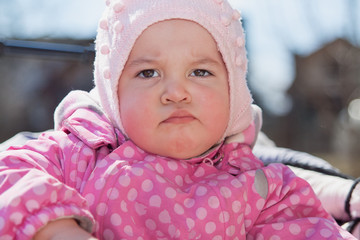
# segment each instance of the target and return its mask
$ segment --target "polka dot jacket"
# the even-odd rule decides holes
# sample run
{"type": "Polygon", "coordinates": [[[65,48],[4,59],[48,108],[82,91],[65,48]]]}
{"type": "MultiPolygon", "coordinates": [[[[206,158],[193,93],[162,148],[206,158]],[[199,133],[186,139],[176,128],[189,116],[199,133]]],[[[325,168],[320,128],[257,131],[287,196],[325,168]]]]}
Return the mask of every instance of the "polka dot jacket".
{"type": "Polygon", "coordinates": [[[341,229],[323,208],[310,187],[305,181],[297,177],[285,165],[273,164],[265,167],[252,153],[248,144],[239,142],[224,143],[210,151],[202,157],[186,161],[170,159],[146,153],[121,135],[101,113],[96,107],[74,107],[77,94],[73,93],[63,105],[68,107],[60,111],[67,111],[67,116],[61,123],[61,130],[45,133],[37,140],[31,141],[21,147],[13,147],[0,154],[0,239],[29,239],[42,227],[50,221],[61,218],[75,218],[81,226],[100,239],[252,239],[355,239],[348,233],[341,229]]]}

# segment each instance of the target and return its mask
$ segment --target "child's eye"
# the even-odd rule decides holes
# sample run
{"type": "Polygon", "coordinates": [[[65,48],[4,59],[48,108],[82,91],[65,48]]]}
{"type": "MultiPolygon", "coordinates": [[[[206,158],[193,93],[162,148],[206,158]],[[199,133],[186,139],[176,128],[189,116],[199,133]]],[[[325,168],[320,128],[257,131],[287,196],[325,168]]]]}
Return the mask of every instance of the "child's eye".
{"type": "Polygon", "coordinates": [[[212,75],[209,71],[201,69],[198,69],[194,70],[191,74],[191,76],[200,77],[204,77],[212,75]]]}
{"type": "Polygon", "coordinates": [[[142,71],[136,76],[143,78],[150,78],[157,77],[159,76],[158,72],[152,69],[147,69],[142,71]]]}

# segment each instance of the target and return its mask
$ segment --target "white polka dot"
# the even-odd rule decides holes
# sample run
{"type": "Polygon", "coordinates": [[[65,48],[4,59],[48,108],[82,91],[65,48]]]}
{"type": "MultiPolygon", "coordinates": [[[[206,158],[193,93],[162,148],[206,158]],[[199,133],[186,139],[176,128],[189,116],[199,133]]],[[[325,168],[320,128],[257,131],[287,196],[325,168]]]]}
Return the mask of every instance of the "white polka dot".
{"type": "Polygon", "coordinates": [[[95,185],[94,185],[96,190],[102,190],[104,187],[106,182],[104,178],[98,178],[100,179],[96,180],[95,185]]]}
{"type": "Polygon", "coordinates": [[[79,153],[73,153],[71,157],[71,162],[74,164],[76,164],[79,157],[79,153]]]}
{"type": "Polygon", "coordinates": [[[290,201],[293,205],[297,205],[300,201],[300,197],[298,195],[294,194],[295,195],[290,196],[290,201]]]}
{"type": "Polygon", "coordinates": [[[179,238],[175,236],[179,236],[180,234],[179,230],[173,225],[170,225],[168,229],[168,232],[172,239],[177,238],[179,238]]]}
{"type": "Polygon", "coordinates": [[[96,206],[96,211],[99,216],[104,216],[107,212],[108,208],[106,203],[99,203],[97,207],[96,206]]]}
{"type": "Polygon", "coordinates": [[[288,207],[286,204],[280,204],[278,207],[278,211],[280,212],[288,207]]]}
{"type": "Polygon", "coordinates": [[[45,193],[47,190],[46,186],[44,185],[37,185],[39,186],[35,186],[33,189],[33,191],[36,195],[40,195],[38,196],[45,194],[45,193]]]}
{"type": "Polygon", "coordinates": [[[108,157],[109,158],[112,160],[115,160],[116,161],[121,159],[117,153],[113,152],[109,154],[108,157]]]}
{"type": "Polygon", "coordinates": [[[123,152],[123,153],[126,158],[133,158],[135,154],[135,152],[133,148],[131,147],[126,147],[123,152]]]}
{"type": "Polygon", "coordinates": [[[250,214],[251,214],[252,210],[250,205],[248,204],[246,204],[245,213],[246,216],[250,214]]]}
{"type": "Polygon", "coordinates": [[[290,223],[289,230],[293,235],[298,235],[301,231],[301,227],[297,224],[291,224],[290,223]]]}
{"type": "Polygon", "coordinates": [[[20,203],[21,202],[21,198],[19,197],[18,197],[14,198],[14,199],[10,201],[10,205],[13,207],[17,207],[20,203]]]}
{"type": "Polygon", "coordinates": [[[196,210],[196,215],[198,218],[198,219],[202,220],[206,218],[207,214],[207,210],[205,208],[201,207],[196,210]]]}
{"type": "Polygon", "coordinates": [[[319,218],[311,217],[313,218],[308,218],[308,220],[310,223],[315,225],[316,224],[319,222],[319,218]]]}
{"type": "Polygon", "coordinates": [[[176,171],[178,168],[178,163],[175,161],[168,161],[168,165],[167,163],[169,169],[173,171],[176,171]]]}
{"type": "Polygon", "coordinates": [[[195,221],[193,219],[189,218],[186,219],[186,223],[187,225],[189,230],[193,229],[195,225],[195,221]]]}
{"type": "Polygon", "coordinates": [[[63,217],[64,215],[64,208],[62,207],[55,207],[54,209],[54,213],[59,217],[63,217]]]}
{"type": "Polygon", "coordinates": [[[211,239],[214,240],[223,240],[222,236],[218,235],[216,236],[215,236],[211,239]]]}
{"type": "Polygon", "coordinates": [[[270,240],[281,240],[281,238],[277,235],[272,235],[270,238],[270,240]]]}
{"type": "Polygon", "coordinates": [[[228,212],[224,211],[222,211],[219,216],[219,220],[221,223],[225,223],[229,221],[230,217],[230,214],[228,212]]]}
{"type": "Polygon", "coordinates": [[[149,192],[153,190],[153,186],[154,186],[152,181],[148,179],[146,180],[144,180],[141,187],[143,188],[141,189],[145,192],[149,192]]]}
{"type": "Polygon", "coordinates": [[[304,188],[306,189],[302,189],[301,192],[304,196],[306,196],[310,194],[310,188],[304,188]]]}
{"type": "Polygon", "coordinates": [[[156,222],[151,219],[149,219],[145,221],[145,226],[150,230],[154,231],[156,228],[157,227],[156,222]]]}
{"type": "Polygon", "coordinates": [[[184,183],[184,181],[182,177],[178,175],[175,177],[175,181],[178,186],[182,187],[184,183]]]}
{"type": "Polygon", "coordinates": [[[230,189],[227,187],[221,187],[220,190],[221,195],[225,198],[230,198],[232,194],[230,189]]]}
{"type": "Polygon", "coordinates": [[[124,201],[121,201],[120,206],[122,211],[124,212],[128,212],[127,205],[128,204],[124,201]]]}
{"type": "Polygon", "coordinates": [[[155,161],[156,158],[153,156],[150,155],[146,156],[144,160],[148,162],[152,162],[155,161]]]}
{"type": "Polygon", "coordinates": [[[213,234],[211,233],[215,232],[216,228],[216,224],[213,222],[208,222],[207,224],[206,222],[205,229],[206,233],[209,234],[213,234]]]}
{"type": "Polygon", "coordinates": [[[0,231],[4,228],[5,224],[5,220],[1,217],[0,218],[0,231]]]}
{"type": "Polygon", "coordinates": [[[218,185],[218,181],[216,180],[211,180],[207,183],[211,186],[216,187],[218,185]]]}
{"type": "Polygon", "coordinates": [[[255,239],[258,240],[264,240],[265,239],[263,235],[264,234],[259,233],[257,234],[256,235],[255,239]]]}
{"type": "Polygon", "coordinates": [[[116,226],[120,226],[122,222],[122,219],[120,215],[116,213],[115,213],[111,215],[110,220],[112,225],[118,227],[116,226]]]}
{"type": "Polygon", "coordinates": [[[49,219],[49,216],[47,214],[43,213],[41,214],[39,214],[38,217],[40,221],[44,224],[48,223],[49,219]]]}
{"type": "Polygon", "coordinates": [[[30,224],[27,224],[25,228],[24,227],[23,232],[25,235],[32,236],[34,235],[36,231],[34,226],[30,224]]]}
{"type": "Polygon", "coordinates": [[[132,237],[133,235],[133,230],[131,226],[127,225],[126,227],[125,225],[124,231],[128,236],[132,237]]]}
{"type": "Polygon", "coordinates": [[[192,208],[195,204],[195,200],[193,199],[188,198],[184,200],[184,206],[188,208],[192,208]]]}
{"type": "Polygon", "coordinates": [[[320,231],[320,235],[325,238],[330,238],[328,237],[332,236],[332,231],[328,229],[321,229],[320,231]]]}
{"type": "Polygon", "coordinates": [[[58,197],[56,196],[58,196],[56,191],[53,191],[50,195],[50,202],[52,203],[56,203],[58,199],[58,197]]]}
{"type": "Polygon", "coordinates": [[[166,183],[166,180],[161,176],[157,174],[156,176],[155,176],[157,181],[160,183],[166,183]]]}
{"type": "Polygon", "coordinates": [[[207,188],[203,186],[199,186],[196,190],[196,195],[199,196],[204,196],[207,192],[207,188]]]}
{"type": "Polygon", "coordinates": [[[205,171],[204,168],[200,167],[198,167],[194,174],[194,176],[198,177],[199,178],[204,176],[205,175],[205,171]]]}
{"type": "Polygon", "coordinates": [[[160,163],[157,163],[155,166],[156,171],[160,174],[163,174],[164,173],[164,169],[161,165],[160,163]]]}
{"type": "Polygon", "coordinates": [[[155,196],[150,197],[149,201],[149,205],[155,207],[160,207],[162,202],[161,197],[157,195],[153,195],[155,196]]]}
{"type": "Polygon", "coordinates": [[[232,204],[232,209],[234,213],[238,213],[241,209],[241,202],[239,201],[234,201],[232,204]]]}
{"type": "Polygon", "coordinates": [[[35,200],[28,200],[26,203],[26,207],[29,212],[33,212],[32,211],[40,208],[39,203],[35,200]]]}
{"type": "Polygon", "coordinates": [[[133,188],[129,190],[127,197],[129,201],[135,201],[135,200],[137,197],[138,193],[136,189],[134,188],[133,188]]]}
{"type": "Polygon", "coordinates": [[[92,194],[90,193],[86,195],[85,198],[86,199],[89,206],[92,206],[93,205],[95,200],[95,196],[92,194]]]}
{"type": "Polygon", "coordinates": [[[110,200],[114,200],[118,198],[119,196],[119,191],[115,188],[111,188],[107,191],[107,195],[110,200]]]}
{"type": "Polygon", "coordinates": [[[123,175],[119,177],[118,181],[120,185],[124,187],[128,187],[129,186],[131,181],[130,177],[126,175],[123,175]]]}
{"type": "Polygon", "coordinates": [[[284,224],[282,223],[273,223],[271,226],[273,229],[279,231],[283,229],[284,228],[284,224]]]}
{"type": "Polygon", "coordinates": [[[310,198],[307,203],[309,206],[314,206],[315,204],[315,199],[311,198],[310,198]]]}
{"type": "Polygon", "coordinates": [[[232,226],[227,227],[226,231],[226,235],[229,237],[232,237],[235,233],[235,226],[231,225],[232,226]]]}
{"type": "Polygon", "coordinates": [[[115,237],[114,232],[113,234],[112,230],[108,229],[105,229],[103,233],[104,239],[109,240],[113,240],[115,237]]]}
{"type": "Polygon", "coordinates": [[[244,185],[237,179],[233,179],[231,182],[231,185],[236,188],[240,188],[244,185]]]}
{"type": "Polygon", "coordinates": [[[288,208],[284,210],[284,212],[287,216],[292,217],[294,216],[294,212],[290,209],[288,208]]]}
{"type": "Polygon", "coordinates": [[[262,199],[259,199],[256,203],[256,207],[259,211],[263,209],[261,208],[263,208],[265,204],[265,200],[261,198],[262,199]]]}
{"type": "Polygon", "coordinates": [[[313,228],[306,230],[305,235],[308,239],[309,238],[313,236],[316,232],[317,231],[313,228]]]}
{"type": "Polygon", "coordinates": [[[189,175],[187,173],[184,178],[185,182],[185,183],[190,184],[194,183],[193,182],[193,181],[189,175]]]}
{"type": "Polygon", "coordinates": [[[131,170],[132,173],[137,176],[142,176],[144,172],[145,171],[141,168],[137,167],[133,167],[131,170]]]}
{"type": "Polygon", "coordinates": [[[313,208],[309,207],[310,208],[305,208],[303,211],[304,216],[309,216],[310,214],[313,210],[313,208]]]}
{"type": "Polygon", "coordinates": [[[147,212],[147,207],[144,205],[136,202],[135,205],[135,210],[139,216],[142,216],[146,214],[147,212]]]}
{"type": "Polygon", "coordinates": [[[226,180],[230,177],[229,176],[228,174],[224,174],[220,175],[216,178],[219,180],[226,180]]]}
{"type": "Polygon", "coordinates": [[[159,218],[160,222],[164,223],[167,224],[165,223],[169,223],[171,222],[171,218],[168,211],[167,210],[163,210],[159,215],[159,218]]]}
{"type": "Polygon", "coordinates": [[[179,215],[180,215],[184,214],[185,210],[184,212],[184,208],[179,204],[177,202],[174,206],[174,210],[176,214],[177,213],[179,215]]]}
{"type": "Polygon", "coordinates": [[[93,155],[93,151],[89,148],[84,148],[82,151],[82,153],[86,156],[92,156],[93,155]]]}
{"type": "Polygon", "coordinates": [[[177,194],[176,190],[171,187],[167,187],[169,188],[166,188],[165,193],[166,196],[171,199],[175,198],[177,194]]]}
{"type": "Polygon", "coordinates": [[[211,208],[215,209],[219,207],[220,206],[220,202],[217,196],[211,196],[210,198],[209,196],[208,203],[208,204],[211,208]]]}
{"type": "Polygon", "coordinates": [[[87,162],[84,160],[82,160],[78,162],[77,168],[79,172],[85,172],[87,167],[87,162]]]}

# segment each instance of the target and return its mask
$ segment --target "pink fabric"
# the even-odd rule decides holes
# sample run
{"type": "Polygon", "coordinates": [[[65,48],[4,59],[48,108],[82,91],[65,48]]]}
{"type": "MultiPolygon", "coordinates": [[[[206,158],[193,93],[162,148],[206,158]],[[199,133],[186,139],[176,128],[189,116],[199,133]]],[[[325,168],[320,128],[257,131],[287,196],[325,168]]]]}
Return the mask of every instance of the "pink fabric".
{"type": "Polygon", "coordinates": [[[325,212],[309,185],[303,180],[295,176],[287,166],[279,164],[272,164],[266,167],[252,153],[248,143],[230,143],[219,146],[205,156],[189,161],[172,160],[146,153],[124,138],[119,132],[115,132],[109,121],[94,108],[80,108],[71,112],[62,123],[62,131],[43,134],[39,140],[31,141],[23,148],[14,148],[0,154],[0,239],[30,239],[37,230],[51,220],[64,217],[75,217],[86,228],[92,229],[95,236],[101,239],[355,239],[336,224],[329,214],[325,212]],[[259,191],[256,181],[266,187],[265,191],[259,191]]]}

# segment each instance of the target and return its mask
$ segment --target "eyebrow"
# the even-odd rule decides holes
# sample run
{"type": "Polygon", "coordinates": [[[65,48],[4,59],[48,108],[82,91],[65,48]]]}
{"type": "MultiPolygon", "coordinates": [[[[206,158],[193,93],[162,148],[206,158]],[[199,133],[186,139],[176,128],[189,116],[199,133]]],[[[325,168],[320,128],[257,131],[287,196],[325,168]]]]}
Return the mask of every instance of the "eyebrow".
{"type": "Polygon", "coordinates": [[[197,60],[193,61],[193,64],[204,64],[217,65],[221,64],[220,62],[212,58],[206,57],[202,57],[204,58],[200,58],[197,60]]]}
{"type": "Polygon", "coordinates": [[[139,58],[131,61],[126,64],[128,67],[138,66],[139,65],[146,64],[150,64],[156,62],[157,62],[157,60],[153,58],[149,58],[144,57],[140,58],[139,58]]]}
{"type": "MultiPolygon", "coordinates": [[[[138,66],[144,64],[151,64],[159,62],[157,58],[150,57],[152,58],[144,57],[140,57],[142,58],[135,59],[131,61],[127,62],[126,66],[131,67],[138,66]]],[[[197,59],[193,61],[192,60],[192,64],[199,65],[204,64],[217,65],[221,65],[221,62],[210,57],[201,57],[197,59]]]]}

